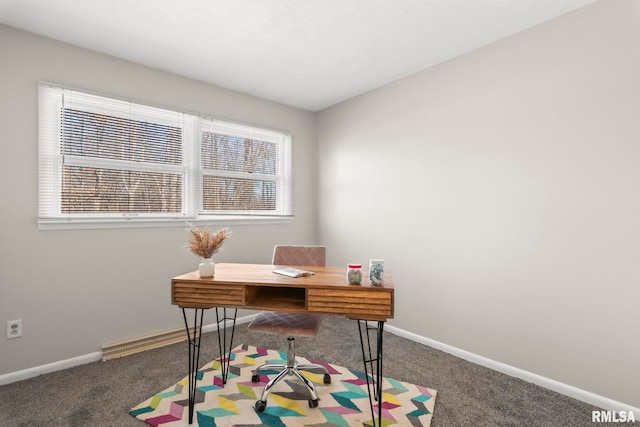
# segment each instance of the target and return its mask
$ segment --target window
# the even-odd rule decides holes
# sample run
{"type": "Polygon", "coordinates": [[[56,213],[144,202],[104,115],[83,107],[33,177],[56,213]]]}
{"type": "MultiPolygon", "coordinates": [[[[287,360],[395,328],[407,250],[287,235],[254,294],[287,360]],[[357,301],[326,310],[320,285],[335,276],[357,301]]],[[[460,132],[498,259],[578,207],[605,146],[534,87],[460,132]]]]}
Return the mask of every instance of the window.
{"type": "Polygon", "coordinates": [[[150,224],[220,220],[229,221],[264,220],[291,217],[291,137],[285,133],[118,100],[49,85],[41,84],[39,88],[39,224],[41,228],[69,228],[129,224],[150,224]]]}

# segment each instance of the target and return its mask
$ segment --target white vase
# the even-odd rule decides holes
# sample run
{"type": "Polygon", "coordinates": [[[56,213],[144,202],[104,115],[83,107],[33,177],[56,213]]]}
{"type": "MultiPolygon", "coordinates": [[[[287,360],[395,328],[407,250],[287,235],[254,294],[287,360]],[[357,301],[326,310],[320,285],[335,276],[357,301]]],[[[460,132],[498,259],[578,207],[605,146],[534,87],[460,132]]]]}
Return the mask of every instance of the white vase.
{"type": "Polygon", "coordinates": [[[201,263],[199,265],[199,274],[201,278],[213,277],[215,273],[215,263],[213,263],[212,258],[203,258],[201,263]]]}

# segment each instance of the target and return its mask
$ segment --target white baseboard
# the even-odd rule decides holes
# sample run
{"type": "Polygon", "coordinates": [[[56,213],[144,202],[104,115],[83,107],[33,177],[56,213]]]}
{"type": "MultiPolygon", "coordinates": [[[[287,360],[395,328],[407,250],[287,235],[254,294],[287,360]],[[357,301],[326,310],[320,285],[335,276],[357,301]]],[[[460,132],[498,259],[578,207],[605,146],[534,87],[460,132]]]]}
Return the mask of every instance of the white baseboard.
{"type": "MultiPolygon", "coordinates": [[[[31,378],[41,375],[93,362],[102,360],[102,352],[100,351],[68,359],[34,367],[6,374],[0,375],[0,385],[4,385],[31,378]]],[[[257,314],[241,317],[236,320],[236,324],[241,324],[250,322],[257,314]]],[[[203,333],[209,332],[217,330],[218,324],[203,325],[203,333]]],[[[225,327],[231,326],[231,322],[227,320],[225,327]]]]}
{"type": "Polygon", "coordinates": [[[0,385],[3,385],[35,377],[41,375],[93,362],[100,361],[102,357],[102,351],[92,353],[64,360],[50,363],[6,374],[0,375],[0,385]]]}
{"type": "Polygon", "coordinates": [[[404,338],[438,349],[447,353],[468,361],[494,370],[525,381],[530,382],[553,391],[595,406],[605,410],[616,411],[623,411],[628,412],[633,411],[636,420],[640,420],[640,409],[566,384],[490,359],[431,339],[408,332],[390,325],[386,325],[385,330],[404,338]]]}
{"type": "MultiPolygon", "coordinates": [[[[237,318],[236,321],[236,325],[238,325],[251,322],[259,313],[253,314],[237,318]]],[[[218,330],[218,326],[215,322],[214,324],[204,325],[202,329],[203,333],[206,333],[218,330]]],[[[232,325],[232,321],[227,320],[225,324],[225,328],[232,325]]]]}
{"type": "MultiPolygon", "coordinates": [[[[606,410],[617,411],[633,411],[636,420],[640,419],[640,409],[551,379],[483,357],[449,345],[411,333],[390,325],[386,325],[385,330],[399,336],[440,350],[457,357],[540,386],[606,410]]],[[[23,370],[11,373],[0,375],[0,385],[8,384],[76,366],[102,360],[102,351],[88,354],[23,370]]],[[[236,320],[236,325],[250,322],[257,314],[241,317],[236,320]]],[[[217,330],[218,324],[203,325],[203,332],[209,332],[217,330]]],[[[226,328],[231,322],[227,321],[226,328]]]]}

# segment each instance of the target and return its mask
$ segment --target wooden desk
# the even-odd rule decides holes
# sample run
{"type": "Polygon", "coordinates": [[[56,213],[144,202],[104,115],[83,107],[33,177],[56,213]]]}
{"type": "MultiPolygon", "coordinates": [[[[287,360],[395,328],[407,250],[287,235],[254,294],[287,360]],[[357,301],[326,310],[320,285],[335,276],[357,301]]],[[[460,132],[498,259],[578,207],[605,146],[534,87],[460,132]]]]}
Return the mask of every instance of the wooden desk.
{"type": "MultiPolygon", "coordinates": [[[[292,266],[297,268],[314,272],[312,276],[292,278],[272,272],[279,266],[258,264],[239,264],[221,263],[216,265],[215,277],[201,279],[197,270],[172,278],[171,302],[181,308],[189,340],[189,424],[192,423],[194,406],[202,324],[204,310],[215,308],[218,327],[218,336],[223,382],[226,383],[229,359],[225,357],[232,348],[237,309],[248,309],[338,315],[357,320],[365,371],[373,380],[368,386],[373,387],[373,396],[369,387],[370,403],[373,421],[376,426],[373,399],[381,401],[382,355],[382,342],[384,322],[394,316],[394,293],[392,276],[386,271],[384,284],[380,286],[371,285],[368,277],[363,277],[362,285],[350,285],[346,280],[346,267],[292,266]],[[225,326],[230,319],[233,325],[228,346],[225,326]],[[186,309],[195,309],[192,325],[188,323],[186,309]],[[227,317],[226,308],[234,309],[233,317],[227,317]],[[370,347],[373,340],[376,344],[375,357],[370,347]],[[372,340],[369,335],[372,330],[376,330],[376,337],[372,340]],[[221,319],[218,308],[224,309],[221,319]],[[375,329],[368,324],[375,320],[375,329]],[[224,332],[224,337],[219,336],[222,328],[224,332]]],[[[378,426],[380,422],[382,405],[379,401],[378,408],[378,426]]]]}
{"type": "Polygon", "coordinates": [[[293,278],[273,273],[276,266],[257,264],[217,264],[215,278],[200,278],[197,270],[172,279],[172,303],[183,308],[203,308],[224,307],[293,312],[302,312],[341,315],[350,318],[366,320],[385,320],[393,317],[393,283],[390,275],[386,272],[384,286],[373,286],[367,278],[359,285],[350,285],[346,280],[344,267],[311,267],[301,266],[297,268],[315,272],[312,276],[293,278]]]}

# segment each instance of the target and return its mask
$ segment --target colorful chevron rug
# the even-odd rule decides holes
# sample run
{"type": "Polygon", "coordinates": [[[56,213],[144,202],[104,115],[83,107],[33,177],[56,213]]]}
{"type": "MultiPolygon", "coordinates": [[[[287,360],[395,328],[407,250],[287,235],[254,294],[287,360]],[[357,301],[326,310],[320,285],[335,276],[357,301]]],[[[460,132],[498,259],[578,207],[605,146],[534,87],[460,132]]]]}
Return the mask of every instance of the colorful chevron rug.
{"type": "MultiPolygon", "coordinates": [[[[372,426],[371,412],[367,388],[363,373],[338,366],[298,357],[298,363],[319,363],[327,367],[331,375],[331,384],[324,385],[322,375],[305,372],[306,376],[314,383],[320,400],[318,408],[309,408],[307,391],[295,376],[288,377],[274,386],[267,400],[267,408],[262,412],[255,411],[254,405],[269,377],[262,374],[258,383],[251,382],[252,368],[264,363],[286,363],[286,353],[241,344],[232,350],[230,357],[229,374],[227,384],[222,387],[219,359],[207,364],[198,372],[197,391],[193,426],[204,427],[287,427],[291,426],[328,427],[372,426]]],[[[430,426],[437,391],[427,388],[384,377],[383,384],[383,426],[430,426]]],[[[183,380],[139,404],[130,411],[131,415],[153,426],[175,427],[188,425],[188,381],[186,376],[183,380]]],[[[374,408],[377,417],[377,406],[374,399],[374,408]]]]}

